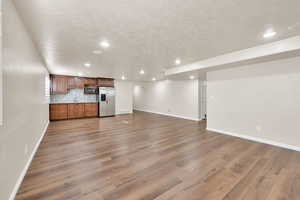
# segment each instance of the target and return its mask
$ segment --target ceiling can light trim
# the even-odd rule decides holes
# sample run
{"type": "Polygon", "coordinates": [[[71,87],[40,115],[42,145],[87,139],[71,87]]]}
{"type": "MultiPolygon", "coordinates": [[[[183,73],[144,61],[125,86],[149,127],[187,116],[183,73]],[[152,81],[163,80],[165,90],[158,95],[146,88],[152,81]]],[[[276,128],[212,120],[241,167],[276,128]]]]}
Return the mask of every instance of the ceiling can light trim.
{"type": "Polygon", "coordinates": [[[270,31],[265,32],[263,36],[265,38],[269,38],[273,37],[278,33],[272,30],[268,30],[270,31]]]}
{"type": "Polygon", "coordinates": [[[176,65],[180,65],[181,64],[181,60],[182,59],[178,58],[177,59],[176,58],[174,62],[175,64],[176,65]]]}
{"type": "Polygon", "coordinates": [[[145,73],[145,72],[142,68],[140,71],[141,76],[142,75],[146,74],[145,73]]]}
{"type": "Polygon", "coordinates": [[[108,41],[104,40],[100,42],[100,46],[103,48],[107,48],[110,47],[110,43],[108,41]]]}
{"type": "Polygon", "coordinates": [[[87,63],[84,64],[86,68],[87,66],[88,68],[91,67],[91,64],[87,62],[87,63]]]}

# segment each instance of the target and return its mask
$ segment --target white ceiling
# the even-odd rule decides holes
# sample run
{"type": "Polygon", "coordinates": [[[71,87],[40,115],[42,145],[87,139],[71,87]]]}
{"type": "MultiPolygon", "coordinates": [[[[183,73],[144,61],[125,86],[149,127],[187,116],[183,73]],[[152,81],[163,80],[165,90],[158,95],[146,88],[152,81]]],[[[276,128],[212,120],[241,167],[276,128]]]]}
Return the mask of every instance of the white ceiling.
{"type": "Polygon", "coordinates": [[[300,0],[253,0],[249,1],[229,0],[138,0],[14,0],[17,8],[40,51],[51,73],[76,75],[80,73],[85,76],[94,76],[113,77],[119,79],[124,74],[128,80],[150,80],[154,77],[162,78],[164,70],[175,66],[173,61],[179,57],[182,61],[182,65],[223,54],[286,38],[300,34],[300,0]],[[264,39],[263,35],[268,29],[272,29],[278,33],[274,38],[264,39]],[[111,45],[108,49],[102,49],[98,43],[106,39],[111,45]],[[103,54],[97,55],[92,52],[96,50],[101,50],[103,54]],[[139,69],[144,69],[145,75],[139,75],[139,69]],[[91,63],[90,69],[83,66],[87,62],[91,63]]]}

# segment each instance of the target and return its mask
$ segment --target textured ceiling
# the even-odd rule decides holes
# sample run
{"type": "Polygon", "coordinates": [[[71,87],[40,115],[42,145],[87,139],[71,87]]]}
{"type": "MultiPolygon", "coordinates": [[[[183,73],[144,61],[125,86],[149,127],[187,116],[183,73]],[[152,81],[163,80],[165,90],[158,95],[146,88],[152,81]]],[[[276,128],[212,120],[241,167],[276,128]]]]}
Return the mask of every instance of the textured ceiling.
{"type": "Polygon", "coordinates": [[[43,57],[51,73],[76,75],[80,73],[86,76],[99,76],[119,78],[124,75],[131,80],[149,80],[153,77],[161,77],[165,69],[175,66],[174,61],[178,56],[182,61],[182,65],[223,54],[286,38],[300,34],[300,0],[253,0],[249,1],[231,0],[158,0],[153,1],[147,0],[42,0],[14,0],[16,6],[43,57]],[[265,39],[261,36],[269,29],[274,29],[278,33],[274,38],[265,39]],[[99,44],[102,40],[107,40],[111,45],[108,49],[102,49],[99,44]],[[101,50],[102,54],[93,54],[94,50],[101,50]],[[92,66],[88,68],[83,65],[88,61],[92,66]],[[140,69],[144,69],[145,75],[139,75],[140,69]]]}

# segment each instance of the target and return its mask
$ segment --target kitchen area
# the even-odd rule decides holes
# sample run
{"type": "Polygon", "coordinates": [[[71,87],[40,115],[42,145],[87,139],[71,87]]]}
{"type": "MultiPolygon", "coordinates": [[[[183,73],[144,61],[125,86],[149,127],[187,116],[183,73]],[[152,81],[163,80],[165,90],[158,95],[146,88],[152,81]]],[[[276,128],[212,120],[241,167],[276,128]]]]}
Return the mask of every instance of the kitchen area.
{"type": "Polygon", "coordinates": [[[51,121],[58,120],[77,119],[81,118],[102,117],[115,116],[115,83],[114,79],[108,78],[93,78],[73,76],[57,75],[50,75],[50,108],[49,112],[51,121]]]}

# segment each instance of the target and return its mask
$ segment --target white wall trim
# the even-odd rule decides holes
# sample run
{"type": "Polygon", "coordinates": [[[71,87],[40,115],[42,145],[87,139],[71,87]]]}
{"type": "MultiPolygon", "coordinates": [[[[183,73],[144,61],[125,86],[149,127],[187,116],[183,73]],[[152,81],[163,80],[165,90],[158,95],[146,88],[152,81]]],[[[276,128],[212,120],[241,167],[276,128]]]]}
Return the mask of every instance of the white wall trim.
{"type": "Polygon", "coordinates": [[[132,112],[134,111],[120,111],[115,114],[117,115],[130,114],[134,113],[132,112]]]}
{"type": "Polygon", "coordinates": [[[48,127],[49,123],[49,121],[48,121],[45,126],[42,134],[35,146],[28,160],[19,177],[11,194],[9,200],[14,200],[16,195],[23,180],[30,165],[35,155],[42,140],[43,139],[48,127]]]}
{"type": "Polygon", "coordinates": [[[210,128],[207,128],[208,131],[212,131],[218,133],[232,136],[237,137],[244,139],[253,141],[266,144],[283,148],[298,151],[300,151],[300,147],[277,142],[270,140],[257,137],[242,135],[235,133],[233,133],[226,131],[210,128]]]}
{"type": "Polygon", "coordinates": [[[153,111],[141,109],[138,109],[134,108],[134,110],[145,112],[157,114],[162,115],[174,117],[179,118],[190,120],[196,121],[200,121],[202,120],[198,118],[184,117],[186,116],[177,115],[166,113],[164,113],[153,111]]]}

